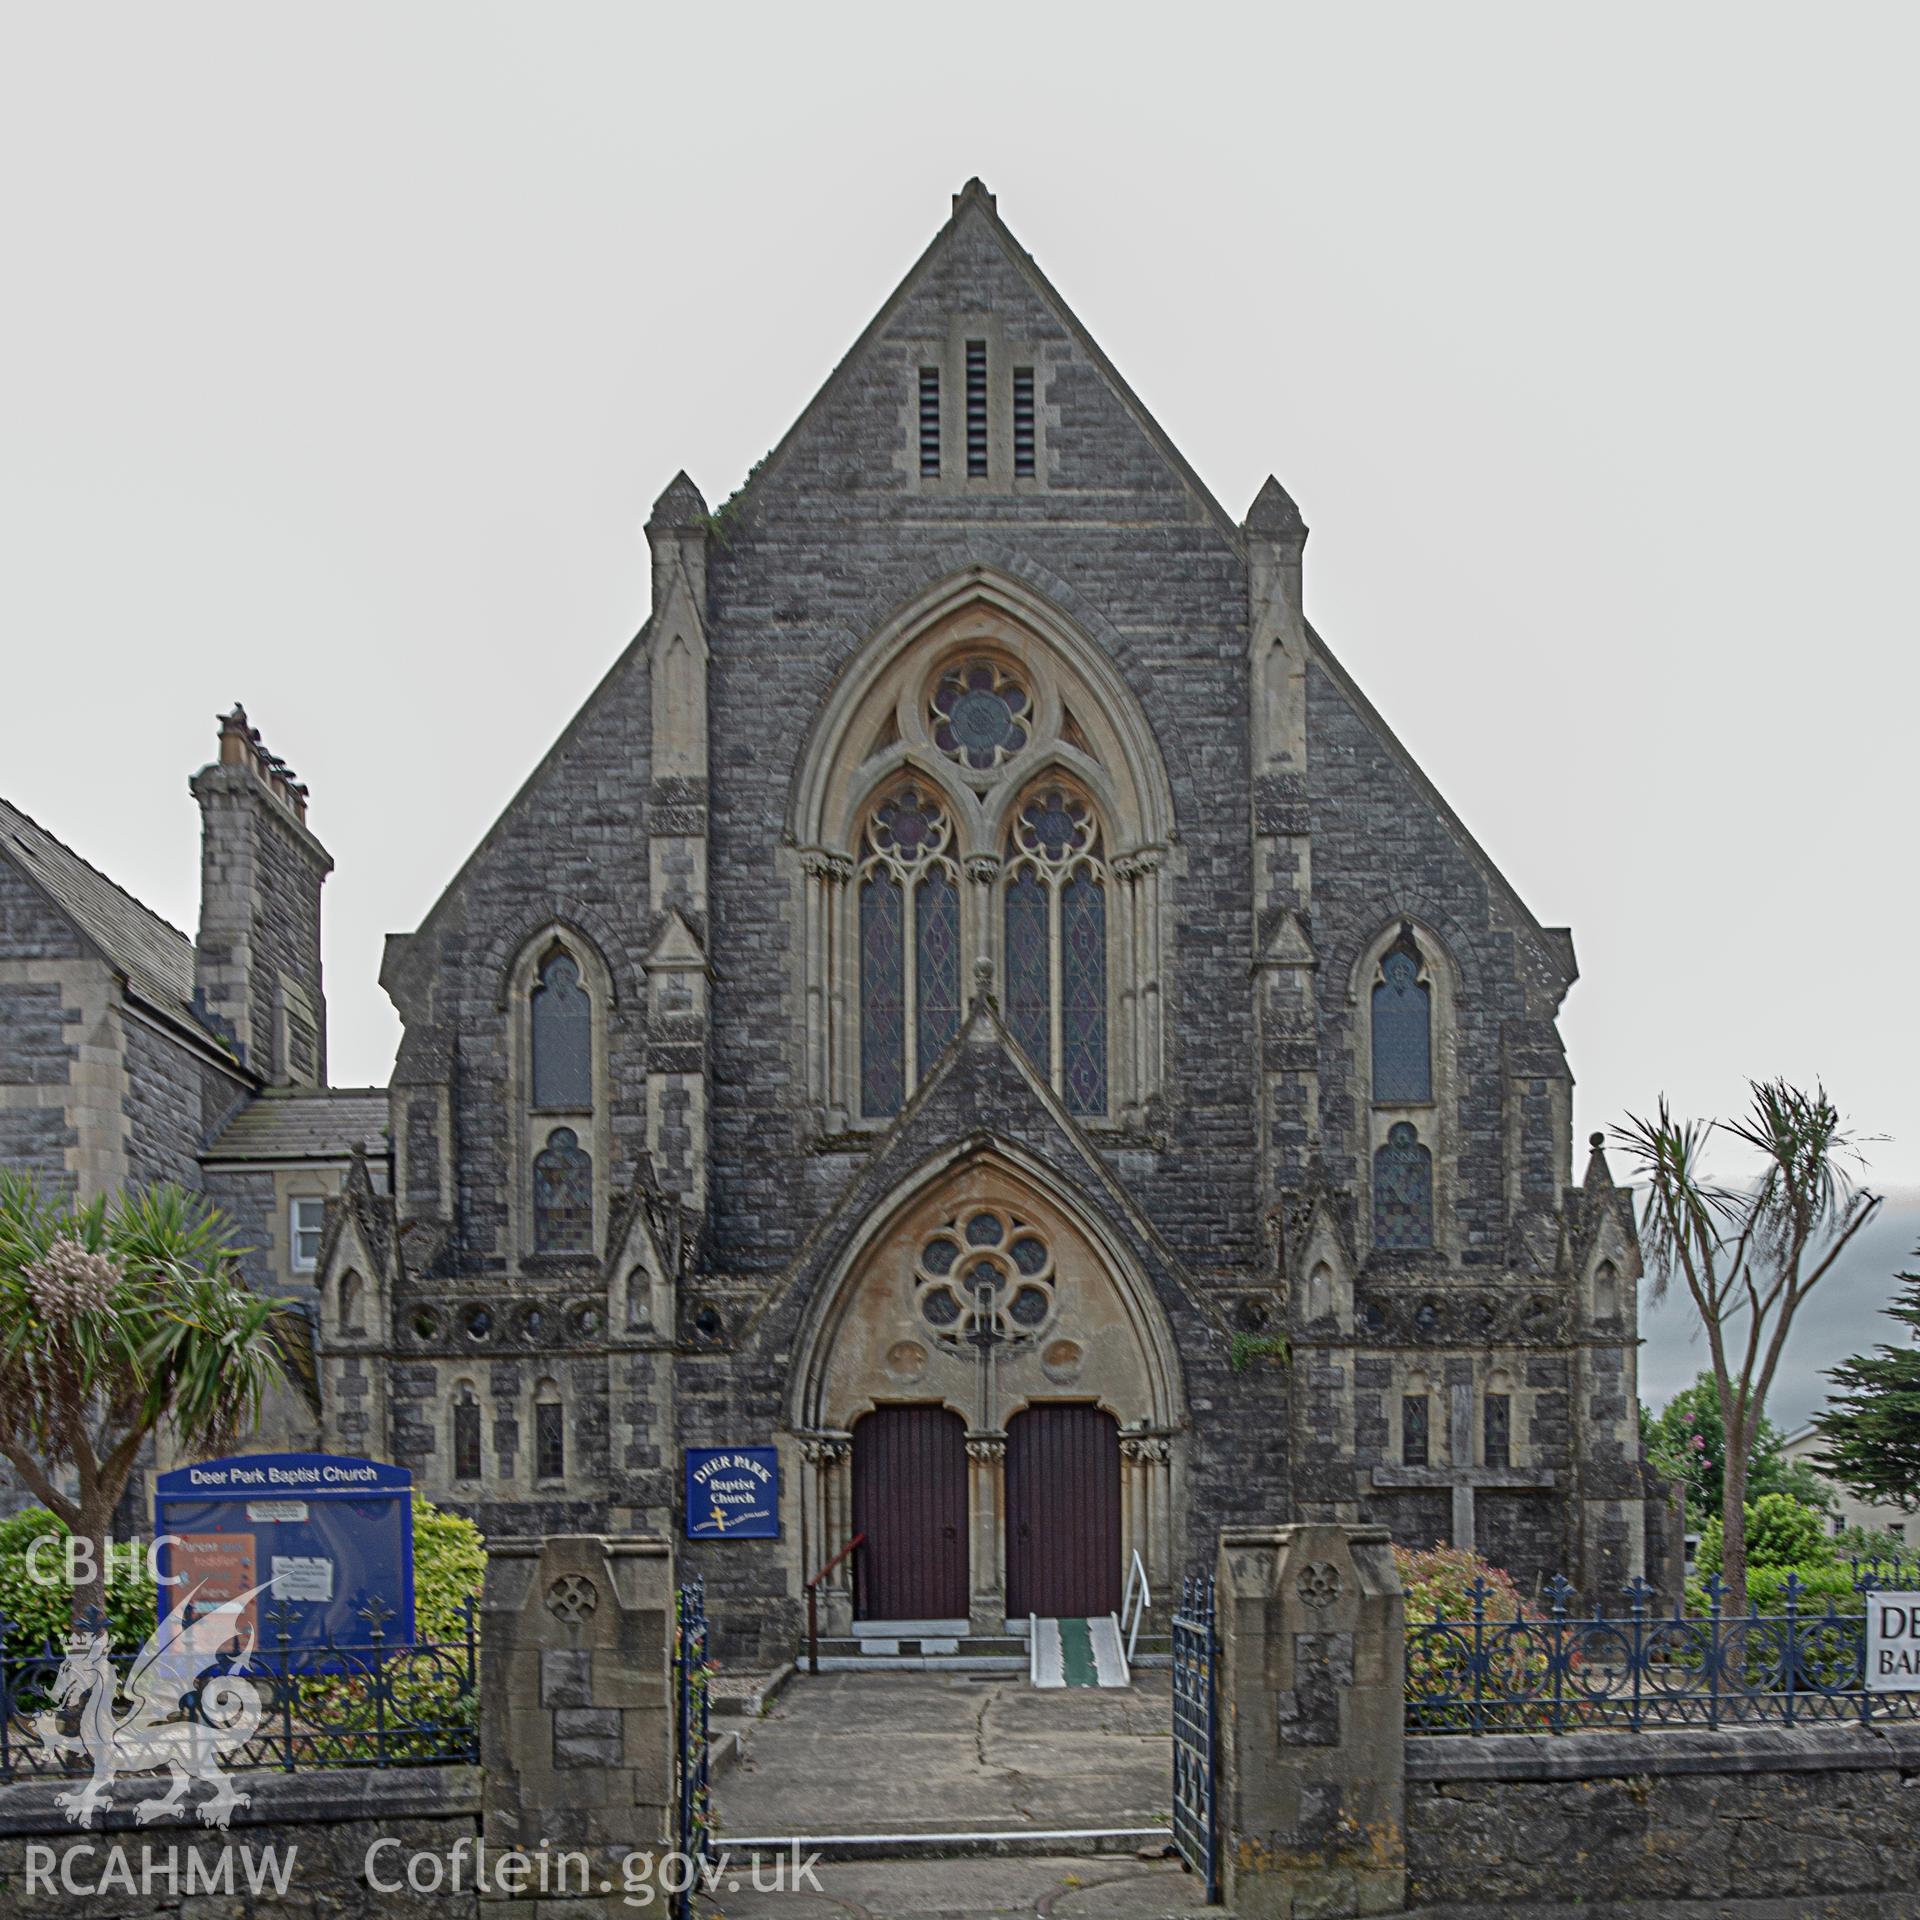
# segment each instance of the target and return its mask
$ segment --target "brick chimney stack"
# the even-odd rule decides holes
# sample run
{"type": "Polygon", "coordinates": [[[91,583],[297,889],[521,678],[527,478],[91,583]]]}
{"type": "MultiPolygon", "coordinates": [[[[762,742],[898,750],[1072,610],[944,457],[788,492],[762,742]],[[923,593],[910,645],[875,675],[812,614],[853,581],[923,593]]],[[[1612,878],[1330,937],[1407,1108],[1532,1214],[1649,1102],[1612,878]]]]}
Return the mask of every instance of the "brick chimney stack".
{"type": "Polygon", "coordinates": [[[325,1085],[326,1035],[320,936],[320,894],[333,860],[306,824],[307,789],[285,762],[268,749],[239,704],[219,720],[218,760],[195,775],[189,785],[202,809],[202,902],[196,953],[196,1003],[208,1025],[228,1039],[247,1066],[270,1085],[325,1085]]]}

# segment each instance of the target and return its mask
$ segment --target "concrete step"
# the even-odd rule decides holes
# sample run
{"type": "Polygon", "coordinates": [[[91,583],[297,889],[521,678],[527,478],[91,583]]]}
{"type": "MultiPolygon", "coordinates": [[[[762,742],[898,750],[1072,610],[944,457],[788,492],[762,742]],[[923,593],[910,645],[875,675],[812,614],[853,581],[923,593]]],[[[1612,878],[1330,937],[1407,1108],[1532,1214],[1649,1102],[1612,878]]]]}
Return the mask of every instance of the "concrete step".
{"type": "Polygon", "coordinates": [[[971,1831],[750,1836],[720,1835],[716,1844],[733,1860],[818,1857],[828,1861],[888,1860],[922,1858],[1005,1857],[1095,1857],[1132,1854],[1159,1859],[1172,1847],[1172,1831],[1162,1825],[1050,1830],[1030,1828],[987,1829],[971,1831]]]}
{"type": "MultiPolygon", "coordinates": [[[[865,1623],[852,1635],[819,1637],[820,1671],[912,1671],[935,1670],[990,1673],[1028,1673],[1029,1651],[1026,1634],[878,1634],[865,1623]]],[[[1164,1666],[1170,1663],[1171,1645],[1168,1637],[1141,1635],[1134,1666],[1164,1666]]],[[[803,1640],[795,1658],[802,1677],[808,1671],[808,1647],[803,1640]]]]}

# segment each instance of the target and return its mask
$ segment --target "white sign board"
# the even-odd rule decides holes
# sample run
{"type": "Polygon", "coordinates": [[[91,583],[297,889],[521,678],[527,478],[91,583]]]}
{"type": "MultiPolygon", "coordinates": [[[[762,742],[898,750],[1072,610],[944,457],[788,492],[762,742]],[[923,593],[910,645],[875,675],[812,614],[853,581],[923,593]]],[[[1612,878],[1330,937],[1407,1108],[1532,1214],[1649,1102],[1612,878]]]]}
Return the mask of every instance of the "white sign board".
{"type": "Polygon", "coordinates": [[[263,1500],[246,1502],[247,1519],[256,1523],[306,1523],[310,1517],[309,1503],[302,1500],[263,1500]]]}
{"type": "Polygon", "coordinates": [[[275,1594],[279,1599],[327,1603],[333,1596],[333,1561],[323,1556],[275,1556],[271,1559],[272,1585],[275,1594]]]}
{"type": "Polygon", "coordinates": [[[1872,1591],[1866,1595],[1867,1629],[1866,1654],[1866,1686],[1869,1691],[1920,1692],[1920,1592],[1872,1591]]]}

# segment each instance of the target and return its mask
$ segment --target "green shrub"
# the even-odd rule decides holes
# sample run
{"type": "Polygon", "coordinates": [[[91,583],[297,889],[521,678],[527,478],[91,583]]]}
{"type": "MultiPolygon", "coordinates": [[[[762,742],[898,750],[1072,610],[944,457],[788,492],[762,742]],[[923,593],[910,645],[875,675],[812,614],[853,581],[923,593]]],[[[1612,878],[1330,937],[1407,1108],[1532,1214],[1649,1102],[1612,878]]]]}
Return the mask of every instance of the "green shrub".
{"type": "MultiPolygon", "coordinates": [[[[0,1522],[0,1611],[9,1623],[9,1644],[16,1652],[23,1642],[36,1648],[44,1641],[63,1651],[71,1630],[73,1586],[68,1574],[68,1526],[51,1512],[33,1506],[0,1522]],[[54,1542],[33,1554],[36,1541],[54,1542]]],[[[143,1543],[114,1543],[110,1551],[112,1576],[106,1587],[107,1624],[111,1643],[117,1649],[138,1648],[152,1633],[156,1617],[156,1592],[143,1543]]]]}
{"type": "Polygon", "coordinates": [[[484,1538],[473,1521],[438,1509],[416,1492],[413,1502],[416,1646],[432,1646],[434,1653],[390,1651],[383,1661],[388,1683],[385,1707],[379,1707],[369,1674],[353,1671],[300,1682],[298,1714],[317,1760],[365,1759],[372,1751],[374,1729],[383,1726],[389,1758],[431,1758],[441,1747],[440,1729],[471,1729],[477,1714],[477,1696],[467,1683],[465,1601],[479,1599],[487,1562],[484,1538]],[[437,1730],[416,1735],[412,1727],[437,1730]]]}
{"type": "Polygon", "coordinates": [[[1903,1538],[1881,1530],[1858,1527],[1847,1527],[1830,1542],[1836,1555],[1843,1562],[1857,1559],[1863,1562],[1913,1562],[1916,1550],[1903,1538]]]}
{"type": "MultiPolygon", "coordinates": [[[[1824,1531],[1821,1514],[1785,1494],[1766,1494],[1746,1508],[1749,1580],[1762,1569],[1794,1567],[1802,1572],[1838,1565],[1834,1547],[1824,1531]]],[[[1714,1517],[1703,1527],[1695,1563],[1700,1575],[1723,1571],[1723,1535],[1721,1519],[1714,1517]]]]}

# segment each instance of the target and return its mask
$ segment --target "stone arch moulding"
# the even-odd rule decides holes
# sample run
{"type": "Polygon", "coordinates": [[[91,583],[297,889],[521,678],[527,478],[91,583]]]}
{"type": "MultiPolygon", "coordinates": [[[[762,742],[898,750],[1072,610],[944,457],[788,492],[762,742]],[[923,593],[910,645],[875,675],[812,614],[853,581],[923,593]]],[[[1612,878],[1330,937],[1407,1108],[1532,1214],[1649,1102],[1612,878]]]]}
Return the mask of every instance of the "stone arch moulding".
{"type": "Polygon", "coordinates": [[[796,852],[800,938],[794,960],[807,1088],[824,1133],[884,1125],[899,1102],[869,1100],[860,1084],[860,878],[873,809],[910,781],[951,820],[949,855],[963,878],[959,903],[962,991],[998,981],[1002,965],[995,894],[1009,809],[1049,775],[1074,784],[1092,798],[1102,820],[1109,870],[1107,917],[1111,1008],[1105,1118],[1136,1130],[1164,1085],[1164,975],[1170,939],[1169,856],[1176,837],[1172,791],[1162,753],[1143,708],[1107,650],[1032,587],[996,571],[974,566],[931,587],[885,620],[838,674],[799,751],[789,795],[786,837],[796,852]],[[1009,673],[1026,703],[1006,749],[979,761],[957,749],[930,705],[947,670],[964,665],[1009,673]]]}
{"type": "Polygon", "coordinates": [[[1058,1180],[1027,1154],[1005,1142],[940,1158],[916,1170],[867,1211],[860,1227],[823,1275],[800,1329],[789,1387],[788,1423],[799,1433],[844,1433],[857,1415],[884,1401],[941,1400],[979,1430],[1001,1429],[1007,1416],[1032,1400],[1096,1399],[1127,1428],[1172,1432],[1186,1423],[1183,1376],[1170,1324],[1147,1276],[1123,1238],[1098,1214],[1061,1192],[1058,1180]],[[915,1302],[914,1261],[924,1241],[938,1236],[955,1216],[992,1207],[1034,1225],[1051,1249],[1061,1298],[1037,1334],[998,1360],[994,1405],[982,1406],[976,1355],[949,1351],[915,1302]],[[1083,1347],[1088,1361],[1075,1371],[1046,1357],[1059,1340],[1083,1347]],[[926,1351],[924,1367],[892,1351],[908,1341],[926,1351]],[[1096,1354],[1096,1335],[1115,1352],[1096,1354]]]}
{"type": "MultiPolygon", "coordinates": [[[[788,1393],[788,1421],[800,1460],[801,1556],[809,1572],[850,1544],[853,1508],[852,1437],[857,1422],[883,1404],[934,1403],[960,1416],[966,1426],[971,1617],[978,1632],[1004,1630],[1007,1424],[1028,1407],[1059,1402],[1091,1403],[1112,1416],[1119,1430],[1121,1557],[1140,1552],[1155,1592],[1170,1586],[1185,1407],[1179,1357],[1164,1310],[1127,1242],[1098,1211],[1065,1194],[1043,1164],[1003,1141],[942,1154],[917,1168],[868,1210],[821,1278],[799,1333],[788,1393]],[[997,1261],[1006,1285],[975,1295],[980,1311],[967,1318],[963,1282],[975,1262],[997,1261]],[[987,1358],[967,1336],[990,1311],[998,1339],[987,1358]],[[949,1289],[947,1309],[930,1314],[927,1301],[938,1289],[949,1289]],[[1022,1311],[1021,1293],[1045,1294],[1032,1313],[1022,1311]]],[[[842,1571],[824,1590],[830,1620],[850,1619],[851,1587],[842,1571]]]]}

